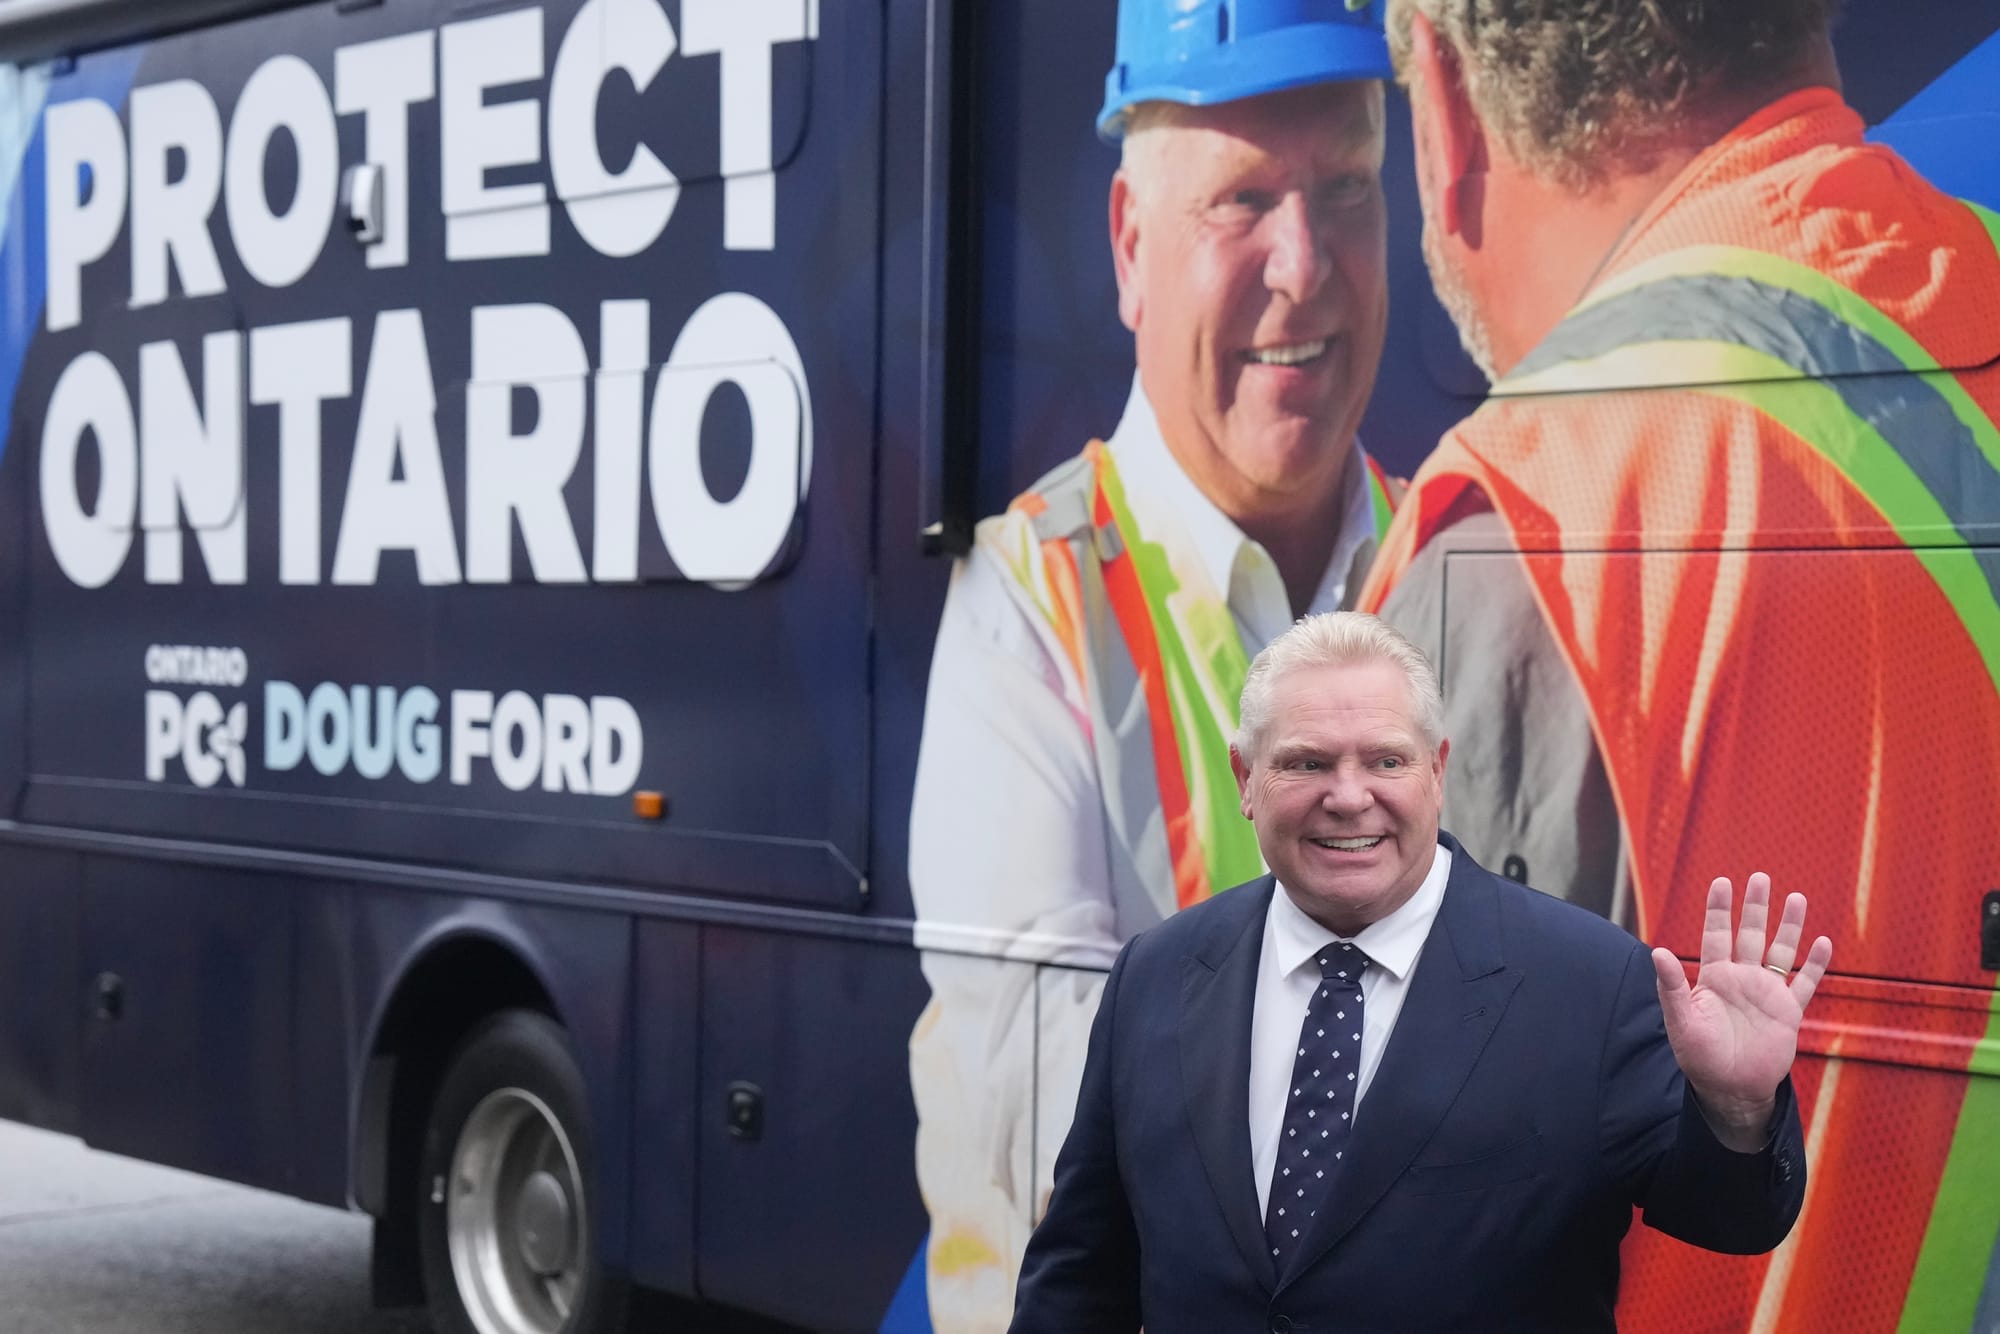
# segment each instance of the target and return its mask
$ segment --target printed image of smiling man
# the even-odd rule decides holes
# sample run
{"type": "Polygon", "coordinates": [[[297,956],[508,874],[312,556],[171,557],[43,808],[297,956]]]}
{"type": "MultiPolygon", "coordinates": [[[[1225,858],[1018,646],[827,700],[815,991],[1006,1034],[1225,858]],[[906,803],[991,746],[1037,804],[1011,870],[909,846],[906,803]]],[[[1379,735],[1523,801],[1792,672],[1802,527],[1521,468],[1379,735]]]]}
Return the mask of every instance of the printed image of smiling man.
{"type": "Polygon", "coordinates": [[[932,1219],[926,1279],[938,1330],[1004,1329],[1020,1254],[1049,1191],[1052,1158],[1068,1126],[1104,968],[1135,932],[1264,870],[1254,829],[1239,816],[1228,747],[1250,658],[1303,614],[1351,606],[1390,514],[1388,484],[1355,439],[1381,357],[1388,312],[1383,188],[1385,47],[1378,4],[1317,0],[1121,0],[1117,54],[1097,128],[1123,155],[1109,188],[1109,236],[1123,322],[1133,335],[1137,371],[1121,421],[978,528],[974,549],[956,568],[938,632],[914,794],[910,870],[926,977],[934,993],[911,1038],[912,1085],[919,1117],[918,1175],[932,1219]]]}

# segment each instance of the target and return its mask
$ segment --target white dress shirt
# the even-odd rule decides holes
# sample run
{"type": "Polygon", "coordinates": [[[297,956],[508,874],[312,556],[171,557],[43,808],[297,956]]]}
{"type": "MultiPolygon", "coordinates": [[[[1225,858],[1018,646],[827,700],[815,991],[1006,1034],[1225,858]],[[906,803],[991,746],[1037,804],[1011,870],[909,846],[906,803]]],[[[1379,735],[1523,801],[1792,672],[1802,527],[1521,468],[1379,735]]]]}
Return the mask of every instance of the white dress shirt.
{"type": "Polygon", "coordinates": [[[1370,964],[1361,977],[1364,1014],[1353,1118],[1359,1123],[1362,1105],[1392,1032],[1440,905],[1453,855],[1440,843],[1430,869],[1414,895],[1399,908],[1350,937],[1340,937],[1301,911],[1281,884],[1273,894],[1263,933],[1252,1020],[1248,1126],[1261,1217],[1268,1201],[1303,1019],[1321,976],[1314,959],[1328,944],[1348,941],[1368,955],[1370,964]]]}

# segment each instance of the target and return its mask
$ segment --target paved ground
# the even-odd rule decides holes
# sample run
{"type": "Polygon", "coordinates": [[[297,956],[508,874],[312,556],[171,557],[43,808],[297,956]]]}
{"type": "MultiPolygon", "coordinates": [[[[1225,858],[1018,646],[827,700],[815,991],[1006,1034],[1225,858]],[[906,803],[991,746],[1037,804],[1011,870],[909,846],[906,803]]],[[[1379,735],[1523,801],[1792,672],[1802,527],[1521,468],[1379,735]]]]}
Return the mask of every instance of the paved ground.
{"type": "MultiPolygon", "coordinates": [[[[370,1224],[363,1217],[95,1151],[76,1140],[0,1121],[0,1334],[430,1334],[422,1310],[376,1311],[369,1304],[367,1277],[370,1224]]],[[[802,1334],[726,1312],[639,1294],[631,1324],[643,1334],[802,1334]]]]}
{"type": "Polygon", "coordinates": [[[75,1140],[0,1122],[0,1334],[424,1334],[429,1325],[419,1311],[375,1312],[367,1296],[368,1222],[362,1218],[89,1150],[75,1140]]]}

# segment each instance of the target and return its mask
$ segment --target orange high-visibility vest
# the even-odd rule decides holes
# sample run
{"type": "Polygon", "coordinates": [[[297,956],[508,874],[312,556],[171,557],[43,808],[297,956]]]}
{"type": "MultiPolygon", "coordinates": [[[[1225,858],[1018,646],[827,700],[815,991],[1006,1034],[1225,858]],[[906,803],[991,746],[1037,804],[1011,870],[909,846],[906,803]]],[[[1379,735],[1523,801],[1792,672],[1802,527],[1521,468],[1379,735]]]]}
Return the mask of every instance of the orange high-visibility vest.
{"type": "MultiPolygon", "coordinates": [[[[1360,600],[1377,610],[1425,542],[1466,512],[1494,510],[1509,528],[1540,610],[1585,699],[1628,842],[1641,935],[1692,954],[1711,877],[1760,869],[1812,899],[1808,930],[1831,935],[1841,976],[1990,988],[1971,938],[1980,896],[2000,885],[2000,553],[2000,219],[1936,192],[1890,151],[1862,143],[1862,122],[1828,89],[1781,98],[1698,158],[1637,222],[1588,295],[1420,469],[1360,600]]],[[[1642,1331],[1968,1329],[2000,1228],[2000,1078],[2000,1041],[2000,1009],[1913,1003],[1900,1038],[1842,1031],[1794,1072],[1807,1120],[1811,1187],[1799,1226],[1775,1257],[1710,1257],[1650,1231],[1628,1239],[1621,1326],[1642,1331]]],[[[1805,1041],[1841,1011],[1832,996],[1815,1004],[1805,1041]]]]}
{"type": "MultiPolygon", "coordinates": [[[[1190,571],[1177,575],[1156,535],[1141,531],[1107,448],[1093,440],[1079,456],[1057,467],[1016,500],[997,525],[982,525],[981,542],[993,551],[1022,601],[1056,638],[1087,699],[1092,749],[1114,837],[1125,847],[1163,915],[1263,873],[1254,827],[1241,818],[1229,754],[1249,659],[1224,596],[1190,571]]],[[[1362,454],[1377,537],[1393,517],[1390,483],[1375,461],[1362,454]]]]}

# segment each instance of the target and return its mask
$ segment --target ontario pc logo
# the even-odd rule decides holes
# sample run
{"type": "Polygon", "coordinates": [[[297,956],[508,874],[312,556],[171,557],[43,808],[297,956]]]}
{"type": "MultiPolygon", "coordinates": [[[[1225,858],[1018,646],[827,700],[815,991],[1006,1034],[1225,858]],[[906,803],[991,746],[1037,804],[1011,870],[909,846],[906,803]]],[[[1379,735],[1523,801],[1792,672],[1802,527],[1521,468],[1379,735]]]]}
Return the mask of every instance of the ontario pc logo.
{"type": "MultiPolygon", "coordinates": [[[[167,782],[170,763],[177,760],[188,781],[200,788],[213,787],[225,777],[237,788],[245,785],[247,773],[246,747],[249,721],[247,703],[239,699],[226,705],[211,688],[200,688],[184,698],[175,690],[154,688],[145,697],[145,773],[149,782],[167,782]]],[[[153,685],[194,685],[234,690],[244,686],[248,675],[247,655],[240,649],[153,644],[145,653],[146,676],[153,685]]]]}

